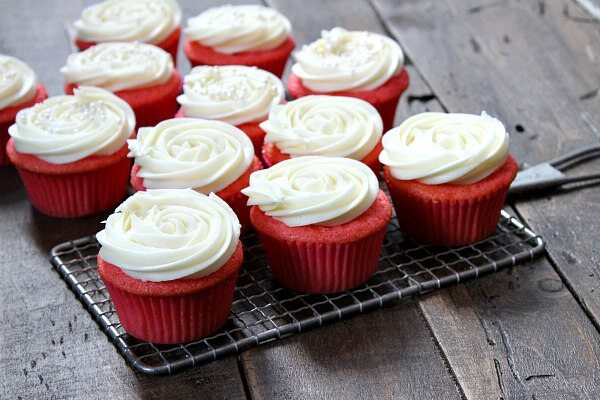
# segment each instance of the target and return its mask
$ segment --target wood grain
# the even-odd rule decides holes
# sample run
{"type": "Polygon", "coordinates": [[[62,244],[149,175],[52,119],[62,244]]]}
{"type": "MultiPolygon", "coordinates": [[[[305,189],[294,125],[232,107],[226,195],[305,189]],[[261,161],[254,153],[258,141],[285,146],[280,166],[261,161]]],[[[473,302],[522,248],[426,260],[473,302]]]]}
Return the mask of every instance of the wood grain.
{"type": "MultiPolygon", "coordinates": [[[[516,203],[522,219],[535,228],[547,239],[549,256],[573,294],[577,299],[597,328],[600,329],[600,253],[597,242],[600,232],[600,222],[597,217],[600,213],[600,191],[596,185],[569,191],[557,191],[551,196],[547,195],[531,199],[526,202],[521,200],[516,203]]],[[[597,161],[589,166],[598,170],[600,162],[597,161]]]]}
{"type": "MultiPolygon", "coordinates": [[[[513,152],[531,162],[546,159],[593,139],[581,132],[583,123],[597,117],[591,105],[581,106],[577,95],[585,85],[594,85],[596,69],[580,57],[572,58],[571,49],[558,48],[560,43],[574,43],[580,38],[579,47],[595,49],[594,34],[578,32],[573,26],[557,41],[535,36],[552,30],[552,23],[543,22],[544,27],[538,27],[540,14],[556,13],[554,4],[533,10],[525,11],[533,3],[497,2],[484,3],[468,2],[394,2],[377,0],[372,3],[423,75],[436,99],[429,102],[452,111],[478,112],[485,109],[509,122],[513,152]],[[579,129],[569,130],[560,124],[571,124],[579,129]],[[537,72],[553,75],[536,78],[537,72]],[[554,57],[566,57],[566,61],[557,61],[554,57]]],[[[420,301],[421,308],[467,398],[545,398],[598,397],[598,335],[548,261],[540,260],[533,267],[520,268],[435,294],[420,301]]],[[[574,238],[585,238],[583,226],[592,232],[598,232],[597,221],[585,224],[576,221],[578,213],[593,212],[593,197],[582,191],[575,196],[575,203],[558,200],[537,200],[538,205],[518,202],[519,210],[536,229],[544,234],[551,252],[557,247],[567,248],[571,245],[579,251],[564,252],[572,264],[582,262],[572,254],[590,254],[589,241],[574,238]],[[544,221],[544,228],[530,217],[526,210],[538,210],[537,222],[544,221]],[[566,234],[573,239],[567,242],[559,239],[566,234]]],[[[586,267],[567,275],[579,300],[593,292],[597,282],[585,279],[592,257],[586,267]]],[[[557,262],[560,271],[570,268],[565,262],[557,262]]],[[[598,295],[585,297],[595,303],[598,295]]],[[[562,34],[552,31],[553,38],[562,34]]]]}
{"type": "Polygon", "coordinates": [[[596,373],[599,368],[600,339],[584,312],[579,308],[568,290],[547,261],[542,259],[532,265],[522,266],[428,296],[420,302],[421,309],[444,353],[466,397],[471,399],[494,398],[597,398],[600,394],[596,373]]]}
{"type": "Polygon", "coordinates": [[[414,302],[407,299],[400,304],[304,333],[246,352],[241,355],[253,399],[417,399],[432,398],[457,399],[461,397],[458,389],[452,382],[414,302]]]}

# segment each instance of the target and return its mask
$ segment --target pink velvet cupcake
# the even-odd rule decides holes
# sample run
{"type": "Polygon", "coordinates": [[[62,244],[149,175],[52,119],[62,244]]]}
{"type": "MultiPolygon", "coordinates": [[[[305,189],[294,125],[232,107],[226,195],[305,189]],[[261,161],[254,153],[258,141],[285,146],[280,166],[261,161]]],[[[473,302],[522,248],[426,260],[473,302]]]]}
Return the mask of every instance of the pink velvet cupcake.
{"type": "Polygon", "coordinates": [[[122,43],[112,42],[96,45],[82,52],[72,54],[68,57],[66,65],[61,70],[65,78],[65,93],[72,94],[74,88],[81,86],[95,86],[111,91],[124,100],[132,107],[135,113],[138,127],[155,125],[161,121],[173,117],[177,109],[177,96],[181,93],[182,80],[170,57],[164,50],[152,45],[137,43],[122,43]]]}
{"type": "Polygon", "coordinates": [[[97,44],[107,42],[136,42],[152,44],[163,49],[171,55],[173,62],[177,61],[178,44],[181,32],[179,25],[182,17],[180,8],[176,1],[170,0],[107,0],[87,7],[82,11],[81,18],[74,22],[75,34],[74,42],[81,52],[97,44]]]}
{"type": "Polygon", "coordinates": [[[285,101],[285,93],[283,85],[277,77],[270,73],[254,67],[238,66],[201,66],[194,68],[184,79],[183,94],[176,98],[181,107],[176,117],[190,117],[222,121],[234,125],[246,133],[254,145],[255,155],[260,156],[265,133],[258,124],[266,119],[271,109],[276,105],[285,101]]]}
{"type": "Polygon", "coordinates": [[[101,247],[98,256],[98,272],[108,291],[122,326],[130,334],[144,341],[167,344],[180,343],[200,339],[213,333],[225,323],[230,313],[237,276],[243,260],[242,244],[239,240],[240,226],[236,216],[227,204],[213,194],[206,196],[189,189],[169,189],[138,192],[124,202],[107,219],[105,229],[96,235],[101,247]]]}
{"type": "Polygon", "coordinates": [[[385,131],[393,126],[395,112],[400,96],[408,86],[408,75],[403,68],[404,56],[399,44],[385,36],[369,32],[349,31],[338,27],[328,31],[323,31],[320,39],[305,46],[295,54],[296,62],[288,79],[288,90],[294,98],[318,94],[355,97],[366,101],[373,105],[381,115],[385,131]]]}
{"type": "Polygon", "coordinates": [[[58,217],[77,217],[101,213],[116,205],[125,195],[129,170],[126,141],[134,134],[135,118],[131,106],[111,93],[102,89],[82,86],[73,96],[56,96],[34,106],[20,111],[17,115],[15,124],[9,128],[10,139],[7,146],[8,156],[19,172],[33,206],[42,213],[58,217]]]}
{"type": "Polygon", "coordinates": [[[15,117],[20,110],[30,107],[42,101],[47,98],[47,93],[45,87],[38,82],[35,73],[24,63],[16,58],[0,54],[0,167],[11,164],[6,152],[7,143],[9,139],[8,129],[15,121],[15,117]]]}
{"type": "Polygon", "coordinates": [[[281,78],[288,58],[295,46],[291,33],[291,25],[288,19],[276,10],[259,5],[226,5],[209,9],[197,16],[188,20],[188,26],[185,30],[186,40],[184,44],[184,51],[193,66],[202,65],[237,65],[254,66],[272,73],[281,78]]]}
{"type": "Polygon", "coordinates": [[[366,282],[375,272],[387,226],[392,216],[392,207],[387,197],[379,188],[377,178],[370,168],[358,161],[346,158],[307,156],[283,161],[268,169],[253,173],[250,178],[250,186],[242,192],[249,197],[248,205],[252,205],[251,219],[264,247],[273,276],[284,286],[298,291],[312,293],[332,293],[347,290],[366,282]]]}
{"type": "Polygon", "coordinates": [[[396,212],[402,230],[419,241],[432,244],[453,246],[469,244],[483,239],[490,235],[495,229],[511,183],[514,179],[518,169],[514,158],[509,155],[509,137],[502,123],[484,113],[477,115],[452,113],[421,113],[409,118],[398,127],[385,134],[382,141],[384,149],[379,157],[384,166],[384,174],[396,212]]]}
{"type": "Polygon", "coordinates": [[[250,173],[263,168],[260,162],[254,154],[252,143],[242,131],[224,122],[187,118],[178,118],[164,121],[154,127],[140,128],[136,139],[129,140],[130,156],[135,158],[131,174],[131,185],[138,191],[149,189],[176,189],[191,188],[203,194],[215,193],[230,206],[237,215],[245,233],[250,226],[250,209],[246,204],[246,197],[241,193],[242,189],[248,186],[250,173]]]}
{"type": "Polygon", "coordinates": [[[268,168],[286,159],[311,155],[352,158],[363,162],[378,174],[381,168],[378,158],[381,148],[380,141],[383,129],[382,120],[376,109],[364,100],[348,97],[320,95],[322,96],[307,96],[272,108],[268,119],[259,125],[267,133],[262,151],[263,160],[268,168]]]}

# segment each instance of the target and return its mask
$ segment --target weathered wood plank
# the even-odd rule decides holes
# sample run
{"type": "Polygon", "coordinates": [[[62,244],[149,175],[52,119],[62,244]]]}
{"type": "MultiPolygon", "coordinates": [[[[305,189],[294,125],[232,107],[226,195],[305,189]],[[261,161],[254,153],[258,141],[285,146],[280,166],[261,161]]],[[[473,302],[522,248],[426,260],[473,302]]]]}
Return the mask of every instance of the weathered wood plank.
{"type": "MultiPolygon", "coordinates": [[[[246,399],[236,357],[228,358],[172,376],[158,377],[147,377],[133,371],[125,362],[48,262],[50,248],[60,242],[94,233],[101,228],[102,216],[73,220],[64,220],[46,217],[32,210],[16,171],[12,167],[0,169],[0,220],[2,224],[0,235],[0,321],[0,366],[0,398],[127,398],[189,398],[246,399]]],[[[93,1],[80,1],[42,2],[30,0],[3,2],[0,13],[0,53],[17,56],[30,64],[52,95],[61,94],[63,81],[59,69],[65,62],[69,48],[62,25],[76,19],[82,7],[93,1]]],[[[218,4],[217,0],[201,2],[182,1],[185,15],[194,15],[210,5],[218,4]]],[[[184,73],[189,69],[189,63],[181,56],[184,73]]]]}
{"type": "Polygon", "coordinates": [[[484,109],[507,122],[512,134],[513,150],[518,157],[532,163],[539,162],[591,141],[594,129],[598,130],[598,101],[594,98],[579,99],[598,88],[599,83],[599,48],[600,35],[593,25],[569,21],[562,13],[561,4],[577,7],[567,1],[549,2],[540,10],[537,2],[492,2],[487,6],[477,1],[399,3],[388,0],[375,0],[380,13],[444,105],[451,109],[477,113],[484,109]]]}
{"type": "Polygon", "coordinates": [[[285,339],[242,354],[242,361],[247,374],[252,399],[408,399],[439,398],[449,399],[460,398],[459,390],[453,385],[414,302],[406,300],[400,304],[285,339]]]}
{"type": "Polygon", "coordinates": [[[600,392],[596,373],[599,368],[600,339],[584,313],[577,306],[569,291],[546,260],[540,260],[531,265],[517,267],[509,271],[451,288],[447,292],[429,295],[419,303],[424,315],[442,348],[467,398],[598,398],[600,392]]]}
{"type": "MultiPolygon", "coordinates": [[[[591,186],[575,191],[563,191],[554,193],[551,197],[547,196],[534,198],[527,201],[521,200],[516,203],[520,214],[529,225],[535,227],[549,242],[548,248],[549,256],[571,289],[574,295],[594,323],[597,329],[600,329],[600,255],[597,243],[597,239],[600,233],[600,222],[597,217],[600,213],[600,191],[597,186],[591,186]],[[569,211],[565,212],[568,207],[569,211]]],[[[597,171],[599,163],[597,161],[589,166],[597,171]]]]}
{"type": "MultiPolygon", "coordinates": [[[[533,7],[532,3],[494,2],[483,4],[472,2],[435,2],[403,3],[375,0],[375,8],[424,76],[443,105],[450,111],[480,112],[483,108],[511,122],[513,150],[519,158],[534,162],[547,159],[593,139],[578,131],[584,123],[595,127],[594,105],[581,106],[578,93],[590,82],[597,82],[598,68],[588,65],[598,61],[593,35],[569,31],[556,43],[576,43],[595,57],[588,61],[571,57],[565,49],[553,49],[557,44],[549,39],[536,37],[536,29],[528,28],[539,23],[533,18],[548,18],[548,12],[558,18],[556,4],[537,3],[535,10],[523,11],[522,7],[533,7]],[[473,15],[488,13],[477,22],[472,22],[473,15]],[[542,42],[541,56],[535,45],[542,42]],[[550,75],[544,64],[552,66],[550,75]],[[566,63],[567,72],[560,68],[566,63]],[[514,48],[504,47],[514,43],[514,48]]],[[[467,398],[516,398],[553,396],[559,398],[598,397],[598,382],[594,372],[598,369],[598,335],[548,262],[540,259],[533,267],[519,268],[426,297],[419,304],[467,398]]],[[[576,286],[576,294],[582,302],[589,300],[596,304],[597,262],[584,233],[598,232],[597,221],[577,222],[577,215],[593,215],[598,190],[588,189],[596,195],[583,192],[569,198],[568,208],[564,199],[540,199],[528,204],[518,203],[519,210],[536,229],[545,235],[550,251],[562,247],[563,260],[578,266],[587,261],[587,266],[567,273],[568,282],[576,286]],[[534,210],[538,213],[536,222],[527,214],[534,210]]],[[[552,27],[554,22],[545,22],[542,31],[557,36],[552,27]]],[[[559,269],[572,268],[564,262],[559,262],[559,269]]],[[[436,108],[442,106],[435,100],[430,100],[436,108]]],[[[562,25],[565,30],[581,29],[562,25]]]]}

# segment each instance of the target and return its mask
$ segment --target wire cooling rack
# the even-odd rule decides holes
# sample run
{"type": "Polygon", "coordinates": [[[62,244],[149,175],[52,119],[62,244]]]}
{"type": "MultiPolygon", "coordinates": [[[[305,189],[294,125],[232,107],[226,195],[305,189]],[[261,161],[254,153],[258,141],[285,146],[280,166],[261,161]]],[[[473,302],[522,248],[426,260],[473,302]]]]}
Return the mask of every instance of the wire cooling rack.
{"type": "Polygon", "coordinates": [[[166,374],[212,361],[276,339],[282,338],[308,329],[355,315],[413,295],[425,293],[530,260],[542,253],[544,246],[542,239],[503,210],[500,223],[492,236],[481,242],[468,246],[452,248],[423,245],[403,236],[394,218],[389,226],[376,273],[367,283],[353,290],[332,295],[313,295],[298,293],[281,287],[271,276],[263,250],[256,234],[251,234],[244,238],[245,258],[235,291],[231,315],[223,328],[212,336],[195,342],[173,345],[157,345],[139,340],[127,334],[120,324],[107,291],[97,273],[96,256],[100,246],[93,236],[67,242],[56,246],[51,253],[51,262],[125,358],[139,371],[149,374],[166,374]]]}

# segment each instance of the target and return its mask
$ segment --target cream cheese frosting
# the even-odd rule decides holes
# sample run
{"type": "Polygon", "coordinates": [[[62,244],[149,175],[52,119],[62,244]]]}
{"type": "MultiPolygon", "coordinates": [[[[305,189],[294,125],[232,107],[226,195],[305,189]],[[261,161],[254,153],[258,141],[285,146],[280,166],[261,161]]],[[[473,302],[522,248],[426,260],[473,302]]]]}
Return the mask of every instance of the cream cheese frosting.
{"type": "Polygon", "coordinates": [[[172,0],[108,0],[86,7],[83,11],[80,19],[74,22],[77,38],[89,42],[105,42],[112,41],[131,42],[135,41],[153,44],[158,44],[168,37],[179,26],[182,16],[180,8],[176,1],[172,0]]]}
{"type": "Polygon", "coordinates": [[[221,53],[230,54],[248,51],[270,50],[282,44],[291,33],[291,24],[286,17],[274,9],[258,5],[226,5],[209,9],[195,17],[188,19],[188,26],[184,31],[189,40],[198,42],[203,45],[212,48],[221,53]]]}
{"type": "Polygon", "coordinates": [[[105,222],[105,228],[96,235],[101,247],[99,255],[103,260],[120,268],[128,275],[140,280],[160,282],[184,278],[195,278],[208,275],[222,267],[231,257],[239,244],[240,226],[237,216],[227,204],[213,193],[207,196],[189,189],[161,189],[135,193],[119,206],[105,222]]]}
{"type": "Polygon", "coordinates": [[[113,154],[123,147],[128,139],[133,133],[136,121],[133,111],[127,103],[108,91],[93,87],[79,87],[72,96],[55,96],[33,106],[22,110],[17,114],[15,124],[8,129],[14,141],[15,150],[20,153],[31,154],[49,163],[60,164],[74,162],[92,155],[104,156],[113,154]]]}
{"type": "Polygon", "coordinates": [[[26,102],[32,100],[35,96],[37,89],[37,79],[35,73],[28,65],[16,58],[0,54],[0,109],[15,106],[26,102]]]}
{"type": "Polygon", "coordinates": [[[223,122],[189,118],[176,118],[161,122],[155,127],[139,128],[136,139],[129,139],[130,157],[135,157],[135,164],[141,168],[136,176],[144,179],[144,187],[149,189],[190,188],[205,194],[222,190],[237,179],[248,170],[254,160],[254,150],[251,140],[239,129],[223,122]]]}
{"type": "Polygon", "coordinates": [[[251,174],[248,188],[241,191],[250,198],[247,204],[258,206],[265,214],[278,220],[291,227],[311,225],[333,226],[343,224],[354,219],[371,207],[377,196],[379,189],[377,178],[371,169],[359,161],[346,158],[311,156],[304,156],[283,161],[265,170],[257,171],[251,174]]]}
{"type": "Polygon", "coordinates": [[[73,83],[80,85],[101,87],[113,92],[129,89],[141,88],[163,84],[172,76],[174,65],[169,53],[155,46],[141,43],[125,43],[111,42],[98,44],[80,52],[71,54],[68,58],[65,66],[60,70],[63,74],[67,83],[73,83]]]}
{"type": "Polygon", "coordinates": [[[361,160],[369,154],[377,144],[382,136],[383,126],[382,120],[376,109],[367,102],[356,98],[338,96],[316,95],[301,98],[272,108],[268,119],[259,125],[266,132],[265,141],[275,143],[278,149],[283,153],[289,154],[292,158],[305,155],[314,155],[334,157],[344,157],[361,160]]]}
{"type": "Polygon", "coordinates": [[[357,31],[348,31],[342,28],[336,27],[329,31],[322,31],[321,38],[305,46],[295,54],[296,63],[292,66],[292,72],[301,79],[303,85],[316,92],[357,91],[366,91],[374,89],[384,84],[392,77],[399,74],[403,65],[404,59],[403,53],[398,43],[387,37],[376,33],[357,31]]]}
{"type": "Polygon", "coordinates": [[[192,69],[190,73],[184,77],[183,94],[178,96],[177,100],[181,106],[186,117],[202,118],[222,121],[233,125],[237,125],[266,118],[271,108],[275,105],[284,101],[285,95],[283,84],[275,75],[255,67],[239,66],[199,66],[192,69]]]}
{"type": "Polygon", "coordinates": [[[457,184],[470,184],[484,179],[503,165],[509,155],[509,137],[502,123],[484,112],[480,115],[453,113],[428,112],[415,115],[407,119],[399,126],[386,133],[382,138],[383,150],[379,158],[382,163],[388,166],[393,177],[400,180],[417,180],[423,183],[432,185],[448,183],[457,184]]]}

